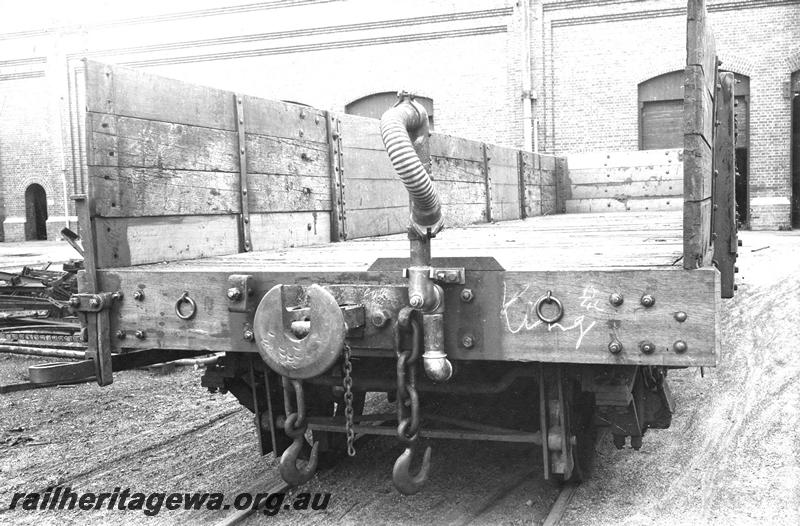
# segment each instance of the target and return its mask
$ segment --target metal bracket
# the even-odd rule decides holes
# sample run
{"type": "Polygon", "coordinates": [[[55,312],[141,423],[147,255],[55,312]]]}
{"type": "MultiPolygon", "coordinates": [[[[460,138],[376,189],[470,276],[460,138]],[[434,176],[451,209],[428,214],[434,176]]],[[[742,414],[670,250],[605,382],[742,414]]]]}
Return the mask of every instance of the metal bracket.
{"type": "Polygon", "coordinates": [[[73,310],[77,312],[90,313],[97,313],[106,309],[110,309],[114,301],[121,300],[124,294],[121,291],[110,293],[107,292],[94,294],[88,293],[81,293],[73,294],[70,298],[69,303],[73,310]]]}
{"type": "Polygon", "coordinates": [[[252,275],[241,275],[236,274],[228,276],[228,287],[226,293],[229,303],[228,308],[229,312],[233,312],[244,313],[253,312],[257,306],[254,295],[254,284],[252,275]]]}
{"type": "Polygon", "coordinates": [[[325,113],[328,135],[329,165],[331,185],[332,216],[331,221],[331,241],[343,241],[347,239],[346,222],[346,211],[344,193],[344,173],[341,134],[341,121],[328,112],[325,113]]]}
{"type": "Polygon", "coordinates": [[[252,251],[252,244],[250,226],[250,218],[248,198],[248,179],[246,149],[245,124],[244,118],[243,95],[234,94],[234,104],[236,108],[236,127],[238,135],[239,180],[241,215],[241,236],[240,241],[241,247],[241,251],[247,252],[252,251]]]}
{"type": "MultiPolygon", "coordinates": [[[[435,282],[445,285],[461,285],[465,284],[466,276],[465,268],[461,267],[428,267],[428,277],[435,282]]],[[[403,278],[408,278],[409,274],[409,268],[402,268],[402,274],[403,278]]]]}

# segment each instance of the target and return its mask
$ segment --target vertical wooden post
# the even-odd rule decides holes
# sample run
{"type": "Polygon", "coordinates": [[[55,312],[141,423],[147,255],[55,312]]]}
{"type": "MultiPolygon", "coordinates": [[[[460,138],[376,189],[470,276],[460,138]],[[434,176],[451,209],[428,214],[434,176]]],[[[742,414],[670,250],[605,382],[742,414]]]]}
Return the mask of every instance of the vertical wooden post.
{"type": "Polygon", "coordinates": [[[714,261],[721,274],[721,294],[723,298],[734,297],[735,264],[737,256],[737,234],[735,184],[734,119],[734,73],[722,73],[719,77],[716,98],[716,130],[714,144],[715,169],[714,176],[713,210],[715,239],[714,244],[714,261]]]}
{"type": "Polygon", "coordinates": [[[527,217],[526,208],[525,176],[525,162],[524,151],[520,150],[517,153],[517,163],[518,173],[519,215],[520,219],[524,219],[527,217]]]}

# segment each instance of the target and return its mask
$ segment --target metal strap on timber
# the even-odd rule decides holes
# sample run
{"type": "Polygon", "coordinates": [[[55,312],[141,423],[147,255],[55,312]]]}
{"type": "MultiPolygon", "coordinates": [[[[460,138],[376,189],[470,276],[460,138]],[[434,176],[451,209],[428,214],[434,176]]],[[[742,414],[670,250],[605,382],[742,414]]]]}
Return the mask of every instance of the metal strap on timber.
{"type": "Polygon", "coordinates": [[[236,108],[236,125],[238,140],[238,153],[240,170],[239,175],[240,201],[241,211],[241,224],[240,251],[248,252],[252,250],[252,246],[250,224],[250,217],[248,199],[248,179],[246,149],[245,124],[243,98],[242,94],[234,94],[235,99],[234,104],[236,108]]]}
{"type": "Polygon", "coordinates": [[[327,127],[331,196],[332,209],[330,241],[343,241],[347,239],[345,202],[344,195],[342,142],[341,137],[341,121],[326,110],[325,115],[327,127]]]}
{"type": "MultiPolygon", "coordinates": [[[[109,305],[104,308],[81,311],[80,315],[84,320],[88,336],[86,357],[94,362],[97,383],[101,386],[110,385],[113,381],[113,374],[111,357],[110,314],[109,305]]],[[[96,250],[95,244],[94,225],[91,218],[93,204],[87,198],[86,193],[73,196],[79,221],[83,228],[81,233],[84,251],[84,265],[85,293],[93,295],[98,293],[97,266],[95,258],[96,250]]]]}
{"type": "Polygon", "coordinates": [[[486,222],[492,222],[492,182],[490,173],[488,148],[486,143],[481,143],[485,181],[486,203],[486,222]]]}

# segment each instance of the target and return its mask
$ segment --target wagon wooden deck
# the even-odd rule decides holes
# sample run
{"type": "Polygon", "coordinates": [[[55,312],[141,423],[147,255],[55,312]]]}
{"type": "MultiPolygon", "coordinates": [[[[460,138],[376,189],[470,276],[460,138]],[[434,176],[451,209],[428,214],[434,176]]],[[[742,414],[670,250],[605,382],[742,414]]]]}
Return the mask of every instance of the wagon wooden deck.
{"type": "MultiPolygon", "coordinates": [[[[477,255],[491,256],[507,271],[559,271],[563,270],[681,268],[683,249],[682,216],[680,211],[632,212],[555,215],[445,229],[432,242],[433,258],[473,257],[477,255]]],[[[339,243],[331,243],[154,264],[131,267],[132,271],[179,272],[194,270],[297,272],[364,272],[379,258],[408,258],[408,241],[406,235],[398,235],[372,237],[339,243]]]]}

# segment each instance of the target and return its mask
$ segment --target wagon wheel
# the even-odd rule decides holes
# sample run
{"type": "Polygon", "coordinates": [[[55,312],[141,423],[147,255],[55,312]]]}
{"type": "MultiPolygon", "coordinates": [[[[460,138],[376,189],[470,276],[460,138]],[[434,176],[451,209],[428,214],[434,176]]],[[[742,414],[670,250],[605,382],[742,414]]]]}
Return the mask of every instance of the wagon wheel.
{"type": "Polygon", "coordinates": [[[567,378],[558,366],[557,379],[561,381],[549,382],[544,390],[546,394],[547,423],[559,425],[563,422],[564,429],[562,447],[566,450],[566,454],[552,453],[548,454],[550,480],[559,485],[569,482],[579,482],[587,478],[591,470],[595,452],[596,427],[594,423],[594,398],[592,393],[580,391],[580,382],[567,378]],[[558,467],[562,468],[562,472],[556,472],[558,467]],[[559,398],[558,389],[563,390],[559,398]],[[563,410],[563,421],[561,417],[563,410]]]}

